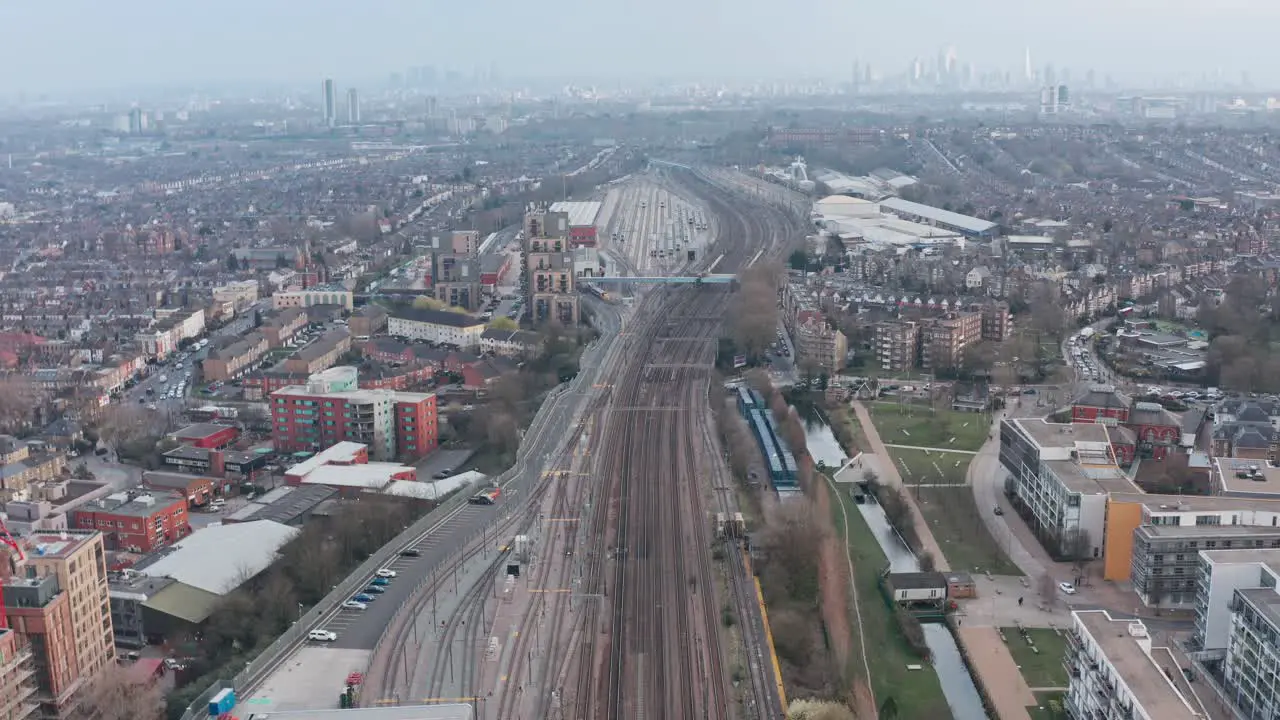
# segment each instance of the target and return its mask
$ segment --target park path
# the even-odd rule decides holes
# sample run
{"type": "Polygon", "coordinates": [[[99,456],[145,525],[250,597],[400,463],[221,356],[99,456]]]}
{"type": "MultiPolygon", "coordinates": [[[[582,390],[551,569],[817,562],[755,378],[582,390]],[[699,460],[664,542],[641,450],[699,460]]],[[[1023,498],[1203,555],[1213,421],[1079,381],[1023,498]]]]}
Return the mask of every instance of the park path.
{"type": "Polygon", "coordinates": [[[970,455],[977,455],[978,451],[972,451],[933,447],[928,447],[911,445],[891,444],[885,444],[885,447],[890,448],[925,451],[926,452],[951,453],[970,455]]]}
{"type": "Polygon", "coordinates": [[[863,619],[861,614],[859,593],[855,579],[855,569],[849,546],[849,536],[848,509],[843,495],[830,476],[822,474],[832,495],[840,505],[843,528],[843,548],[849,574],[849,582],[858,628],[858,634],[861,657],[865,672],[866,692],[869,696],[870,708],[863,708],[874,713],[877,706],[867,650],[863,619]]]}
{"type": "MultiPolygon", "coordinates": [[[[956,628],[956,636],[973,672],[975,678],[1000,720],[1030,720],[1028,707],[1035,704],[1036,700],[1007,647],[994,627],[962,627],[956,628]]],[[[885,476],[883,480],[901,488],[906,488],[886,446],[881,439],[868,410],[862,402],[854,401],[852,405],[872,452],[885,460],[880,465],[885,476]]],[[[903,492],[923,547],[934,555],[936,571],[946,572],[951,569],[910,492],[903,492]]]]}
{"type": "Polygon", "coordinates": [[[903,494],[911,513],[913,522],[917,529],[923,551],[930,553],[934,558],[936,570],[944,572],[951,570],[949,564],[936,541],[914,498],[907,488],[886,446],[881,439],[868,411],[864,404],[854,400],[853,406],[867,440],[871,447],[871,452],[884,460],[879,464],[882,474],[881,480],[893,486],[903,490],[903,494]]]}

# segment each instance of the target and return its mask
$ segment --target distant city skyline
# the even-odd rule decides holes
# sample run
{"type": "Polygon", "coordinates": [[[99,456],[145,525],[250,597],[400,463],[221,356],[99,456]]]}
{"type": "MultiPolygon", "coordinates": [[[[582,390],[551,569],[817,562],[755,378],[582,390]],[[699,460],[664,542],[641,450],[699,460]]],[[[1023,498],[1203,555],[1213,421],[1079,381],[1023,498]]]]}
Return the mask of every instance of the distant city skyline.
{"type": "Polygon", "coordinates": [[[620,0],[553,0],[535,5],[498,0],[475,6],[386,0],[359,3],[313,0],[302,14],[292,5],[231,0],[206,6],[140,0],[123,8],[82,0],[67,0],[56,4],[7,3],[0,7],[0,25],[12,30],[0,46],[0,65],[17,71],[0,75],[0,93],[59,93],[136,87],[314,83],[331,76],[343,87],[366,85],[425,65],[471,77],[477,69],[502,68],[513,79],[592,79],[601,83],[669,78],[687,81],[846,77],[855,60],[886,74],[904,73],[916,57],[934,58],[943,52],[955,67],[1023,76],[1028,50],[1033,68],[1070,67],[1082,75],[1088,68],[1126,83],[1222,76],[1234,80],[1247,72],[1257,85],[1280,87],[1280,55],[1268,34],[1280,16],[1280,3],[1243,0],[1207,5],[1186,0],[1078,0],[1060,9],[1031,7],[1023,0],[977,0],[968,4],[924,0],[909,7],[860,7],[838,0],[813,0],[785,5],[758,0],[650,1],[641,12],[620,0]],[[572,41],[551,42],[557,34],[572,41]]]}

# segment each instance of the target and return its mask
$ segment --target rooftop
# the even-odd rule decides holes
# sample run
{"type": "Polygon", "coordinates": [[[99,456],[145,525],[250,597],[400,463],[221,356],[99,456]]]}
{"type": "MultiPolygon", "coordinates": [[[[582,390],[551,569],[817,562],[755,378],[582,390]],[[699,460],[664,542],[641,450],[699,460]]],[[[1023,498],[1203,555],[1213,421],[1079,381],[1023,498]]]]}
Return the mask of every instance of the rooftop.
{"type": "Polygon", "coordinates": [[[1215,458],[1217,473],[1224,494],[1233,494],[1243,496],[1272,495],[1280,497],[1280,468],[1273,467],[1265,460],[1233,458],[1215,458]]]}
{"type": "Polygon", "coordinates": [[[310,486],[283,486],[275,489],[250,502],[227,517],[227,521],[246,522],[258,520],[268,520],[286,524],[291,523],[337,493],[335,489],[320,484],[310,486]]]}
{"type": "Polygon", "coordinates": [[[360,443],[341,441],[325,449],[306,460],[290,468],[286,471],[288,475],[299,476],[304,476],[323,466],[333,463],[354,463],[359,455],[366,450],[367,446],[360,443]]]}
{"type": "Polygon", "coordinates": [[[568,214],[568,221],[570,226],[589,226],[594,225],[600,210],[602,203],[586,201],[563,201],[554,203],[549,207],[550,212],[562,212],[568,214]]]}
{"type": "Polygon", "coordinates": [[[1163,495],[1140,493],[1132,490],[1126,493],[1112,494],[1111,501],[1143,504],[1152,512],[1182,512],[1205,511],[1249,510],[1269,512],[1280,512],[1280,499],[1261,499],[1223,496],[1163,495]]]}
{"type": "Polygon", "coordinates": [[[1200,550],[1201,555],[1212,563],[1217,564],[1256,564],[1266,567],[1276,574],[1280,576],[1280,549],[1225,549],[1221,550],[1200,550]]]}
{"type": "Polygon", "coordinates": [[[1038,418],[1022,418],[1012,420],[1042,448],[1073,448],[1079,443],[1110,443],[1110,438],[1107,426],[1093,423],[1054,423],[1038,418]]]}
{"type": "Polygon", "coordinates": [[[483,321],[476,317],[468,314],[448,311],[423,309],[406,308],[396,310],[391,317],[396,319],[462,328],[483,325],[483,321]]]}
{"type": "Polygon", "coordinates": [[[274,561],[278,550],[298,533],[298,529],[267,520],[259,520],[251,522],[212,526],[202,529],[145,559],[134,568],[152,577],[170,577],[179,582],[216,595],[223,595],[239,586],[243,581],[260,573],[274,561]]]}
{"type": "Polygon", "coordinates": [[[880,202],[882,209],[912,214],[959,228],[972,232],[979,233],[991,231],[997,227],[996,223],[991,222],[930,206],[893,197],[880,202]]]}
{"type": "Polygon", "coordinates": [[[315,468],[304,476],[302,483],[309,485],[321,485],[333,487],[363,488],[373,490],[381,490],[391,483],[396,475],[412,474],[416,472],[414,468],[396,463],[378,462],[371,462],[366,464],[344,465],[325,465],[315,468]]]}
{"type": "Polygon", "coordinates": [[[1137,487],[1119,467],[1114,465],[1095,465],[1067,460],[1053,460],[1044,462],[1071,492],[1086,494],[1098,494],[1127,493],[1137,491],[1137,487]]]}
{"type": "Polygon", "coordinates": [[[154,491],[150,493],[120,492],[112,494],[100,499],[91,501],[77,508],[72,512],[99,512],[132,517],[146,518],[175,504],[187,502],[182,495],[165,491],[154,491]]]}
{"type": "Polygon", "coordinates": [[[100,537],[100,533],[95,530],[73,530],[69,529],[61,532],[36,532],[21,539],[27,550],[28,560],[37,560],[43,558],[63,558],[68,557],[96,538],[100,537]]]}
{"type": "Polygon", "coordinates": [[[1144,624],[1127,619],[1113,619],[1106,610],[1073,612],[1074,616],[1097,645],[1118,676],[1121,683],[1126,686],[1145,716],[1165,720],[1200,720],[1201,716],[1196,713],[1150,655],[1151,641],[1144,624]]]}
{"type": "Polygon", "coordinates": [[[233,426],[208,423],[195,423],[182,428],[172,433],[173,437],[179,440],[196,440],[204,438],[229,430],[236,430],[233,426]]]}

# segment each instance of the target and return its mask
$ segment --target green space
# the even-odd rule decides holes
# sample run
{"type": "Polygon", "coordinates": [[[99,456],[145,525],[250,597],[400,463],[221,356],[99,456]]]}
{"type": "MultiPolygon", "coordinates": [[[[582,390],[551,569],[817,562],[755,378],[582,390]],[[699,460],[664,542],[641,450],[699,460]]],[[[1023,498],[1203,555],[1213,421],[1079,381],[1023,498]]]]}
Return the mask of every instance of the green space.
{"type": "Polygon", "coordinates": [[[939,484],[962,485],[966,482],[967,469],[973,456],[965,453],[920,450],[901,448],[889,448],[889,453],[894,460],[904,483],[910,486],[917,484],[939,484]]]}
{"type": "Polygon", "coordinates": [[[1020,570],[1009,559],[999,543],[990,533],[980,515],[971,488],[967,486],[945,487],[911,487],[908,480],[908,489],[915,497],[921,512],[951,569],[966,572],[989,572],[999,575],[1020,575],[1020,570]]]}
{"type": "Polygon", "coordinates": [[[1064,707],[1065,692],[1040,692],[1034,694],[1039,705],[1026,708],[1032,720],[1066,720],[1067,716],[1064,707]]]}
{"type": "Polygon", "coordinates": [[[917,405],[875,402],[868,407],[883,443],[957,450],[978,451],[987,439],[990,432],[991,418],[987,413],[965,413],[917,405]]]}
{"type": "Polygon", "coordinates": [[[1001,629],[1011,654],[1029,687],[1066,688],[1069,681],[1067,671],[1063,664],[1066,651],[1066,639],[1055,630],[1044,628],[1026,628],[1027,638],[1015,627],[1005,627],[1001,629]]]}
{"type": "Polygon", "coordinates": [[[861,620],[850,606],[854,659],[850,664],[850,671],[858,680],[865,681],[859,638],[865,643],[871,671],[871,684],[878,705],[893,697],[900,718],[952,718],[935,669],[912,651],[878,586],[880,573],[888,563],[873,533],[851,499],[832,483],[831,494],[838,502],[832,503],[835,527],[847,543],[852,559],[861,620]],[[907,665],[924,665],[921,670],[908,670],[907,665]]]}

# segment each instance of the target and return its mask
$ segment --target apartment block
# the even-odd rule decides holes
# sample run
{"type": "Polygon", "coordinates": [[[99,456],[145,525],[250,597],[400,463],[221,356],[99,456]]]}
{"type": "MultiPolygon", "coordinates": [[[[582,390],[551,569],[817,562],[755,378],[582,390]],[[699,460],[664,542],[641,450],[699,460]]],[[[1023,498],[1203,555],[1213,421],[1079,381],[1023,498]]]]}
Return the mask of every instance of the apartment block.
{"type": "Polygon", "coordinates": [[[876,325],[874,345],[877,361],[883,371],[908,372],[916,368],[920,335],[920,329],[917,323],[909,321],[886,321],[876,325]]]}
{"type": "Polygon", "coordinates": [[[1178,665],[1168,648],[1154,646],[1146,627],[1140,620],[1112,618],[1106,610],[1072,612],[1072,629],[1067,633],[1069,685],[1064,702],[1069,717],[1086,720],[1203,720],[1204,715],[1196,711],[1166,672],[1167,667],[1177,669],[1178,665]]]}
{"type": "Polygon", "coordinates": [[[1190,647],[1205,654],[1207,660],[1224,660],[1232,633],[1232,616],[1237,604],[1235,595],[1238,591],[1270,588],[1273,593],[1280,584],[1280,548],[1270,547],[1258,549],[1202,550],[1197,552],[1196,598],[1194,606],[1195,624],[1190,647]]]}
{"type": "Polygon", "coordinates": [[[255,280],[247,280],[245,281],[235,281],[213,288],[213,300],[217,303],[229,303],[238,308],[256,303],[259,296],[259,283],[255,280]]]}
{"type": "Polygon", "coordinates": [[[339,285],[321,286],[299,290],[279,291],[272,295],[273,307],[276,309],[295,308],[299,307],[304,308],[319,305],[338,305],[350,312],[354,306],[354,297],[352,292],[339,285]]]}
{"type": "Polygon", "coordinates": [[[456,347],[462,350],[472,350],[480,346],[485,327],[484,322],[474,316],[456,312],[412,309],[401,309],[388,319],[388,331],[390,335],[456,347]]]}
{"type": "Polygon", "coordinates": [[[525,273],[527,281],[527,311],[535,323],[556,321],[567,326],[576,325],[579,319],[579,298],[577,294],[573,255],[569,239],[569,213],[548,211],[544,208],[532,208],[526,213],[524,221],[525,245],[525,273]]]}
{"type": "Polygon", "coordinates": [[[830,373],[836,372],[844,367],[848,350],[847,339],[841,331],[831,327],[820,317],[814,317],[794,327],[793,338],[796,345],[797,360],[802,366],[808,364],[830,373]]]}
{"type": "Polygon", "coordinates": [[[1280,662],[1280,593],[1276,584],[1280,577],[1280,550],[1247,551],[1204,551],[1201,579],[1203,600],[1197,603],[1195,641],[1201,642],[1202,658],[1220,671],[1221,685],[1238,716],[1252,720],[1280,716],[1280,689],[1276,677],[1280,662]]]}
{"type": "Polygon", "coordinates": [[[281,371],[291,373],[316,373],[334,366],[351,348],[351,336],[348,330],[340,327],[327,332],[310,344],[297,350],[282,363],[281,371]]]}
{"type": "Polygon", "coordinates": [[[958,367],[962,362],[965,350],[982,340],[982,314],[974,312],[959,312],[925,320],[921,325],[921,363],[924,368],[933,370],[958,367]]]}
{"type": "Polygon", "coordinates": [[[480,264],[476,258],[468,254],[455,253],[437,253],[433,260],[433,276],[432,289],[437,300],[451,307],[460,307],[472,313],[482,305],[480,264]]]}
{"type": "Polygon", "coordinates": [[[84,530],[102,531],[107,549],[138,553],[148,553],[177,541],[191,532],[186,497],[170,492],[139,493],[134,490],[113,494],[101,499],[88,502],[71,511],[69,520],[72,526],[84,530]]]}
{"type": "Polygon", "coordinates": [[[996,342],[1002,342],[1010,337],[1013,331],[1012,316],[1007,303],[1001,302],[990,302],[983,305],[980,311],[981,315],[981,339],[996,342]]]}
{"type": "Polygon", "coordinates": [[[291,339],[309,323],[309,316],[304,308],[288,308],[275,312],[264,319],[258,330],[267,340],[270,348],[278,348],[291,339]]]}
{"type": "Polygon", "coordinates": [[[1102,557],[1106,530],[1108,497],[1112,492],[1135,493],[1140,491],[1115,462],[1107,427],[1103,425],[1060,424],[1038,419],[1003,419],[1000,430],[1000,463],[1006,472],[1005,493],[1050,554],[1057,558],[1102,557]]]}
{"type": "Polygon", "coordinates": [[[253,330],[242,337],[225,337],[209,350],[207,357],[202,362],[201,368],[205,381],[224,381],[239,377],[247,372],[260,361],[270,348],[270,344],[266,336],[253,330]]]}
{"type": "Polygon", "coordinates": [[[306,384],[286,387],[272,394],[270,399],[274,442],[277,449],[288,452],[319,451],[343,441],[367,445],[373,458],[380,461],[418,459],[436,447],[438,440],[438,420],[435,395],[430,393],[412,393],[387,390],[329,390],[322,379],[314,379],[306,384]]]}
{"type": "Polygon", "coordinates": [[[60,452],[49,452],[33,453],[27,443],[9,435],[0,435],[0,504],[16,500],[26,500],[31,498],[31,489],[38,485],[61,477],[66,466],[66,456],[60,452]]]}
{"type": "Polygon", "coordinates": [[[38,689],[33,651],[27,639],[16,632],[6,628],[0,628],[0,718],[7,720],[25,720],[38,717],[39,706],[36,700],[38,689]]]}
{"type": "Polygon", "coordinates": [[[26,558],[3,589],[5,608],[12,629],[27,640],[33,649],[38,690],[35,697],[40,706],[39,715],[50,718],[67,718],[75,711],[75,695],[115,660],[103,537],[96,531],[67,530],[57,533],[37,533],[22,539],[26,558]]]}

